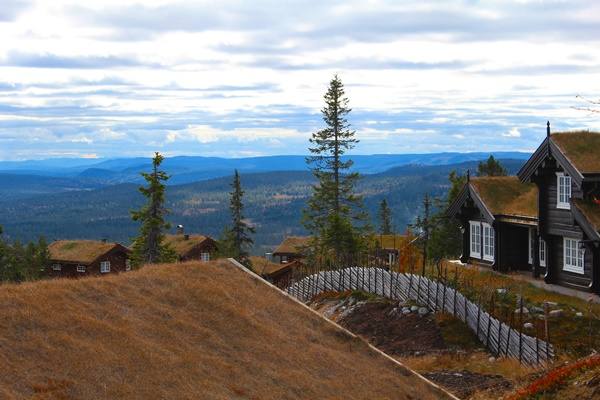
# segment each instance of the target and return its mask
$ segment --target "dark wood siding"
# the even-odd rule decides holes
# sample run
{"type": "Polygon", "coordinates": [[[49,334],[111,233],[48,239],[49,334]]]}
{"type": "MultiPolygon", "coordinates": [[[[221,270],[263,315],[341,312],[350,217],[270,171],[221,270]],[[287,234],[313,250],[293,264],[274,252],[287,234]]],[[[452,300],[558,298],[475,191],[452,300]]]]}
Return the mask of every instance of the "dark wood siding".
{"type": "Polygon", "coordinates": [[[202,253],[209,253],[211,260],[215,258],[217,248],[216,243],[212,240],[207,240],[195,246],[183,255],[180,257],[180,261],[201,260],[202,253]]]}
{"type": "Polygon", "coordinates": [[[103,261],[110,261],[110,273],[126,272],[126,265],[128,257],[128,253],[121,248],[115,247],[104,255],[100,257],[91,264],[68,262],[59,262],[51,261],[47,269],[48,276],[53,277],[69,277],[73,278],[91,275],[101,275],[100,268],[100,263],[103,261]],[[82,265],[86,267],[86,272],[77,272],[77,265],[82,265]],[[55,264],[61,264],[61,271],[54,271],[51,266],[55,264]]]}
{"type": "Polygon", "coordinates": [[[528,270],[531,268],[529,264],[529,228],[525,226],[520,226],[504,223],[497,223],[496,234],[500,233],[499,241],[500,263],[498,266],[500,271],[523,270],[528,270]]]}
{"type": "Polygon", "coordinates": [[[584,261],[584,275],[563,270],[564,264],[563,241],[563,237],[559,236],[555,236],[552,241],[554,247],[551,251],[554,271],[557,283],[561,283],[567,286],[570,286],[586,290],[590,284],[592,279],[593,257],[593,251],[590,249],[586,249],[584,261]]]}

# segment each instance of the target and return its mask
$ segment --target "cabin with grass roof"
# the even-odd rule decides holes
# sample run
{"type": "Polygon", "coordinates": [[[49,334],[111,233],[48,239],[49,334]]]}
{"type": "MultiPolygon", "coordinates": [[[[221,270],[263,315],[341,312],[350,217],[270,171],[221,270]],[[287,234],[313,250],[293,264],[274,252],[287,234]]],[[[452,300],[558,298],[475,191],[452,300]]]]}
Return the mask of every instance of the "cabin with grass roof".
{"type": "Polygon", "coordinates": [[[48,246],[49,254],[49,264],[46,269],[47,274],[51,277],[80,277],[88,275],[97,275],[129,271],[131,268],[129,257],[131,251],[121,244],[104,241],[84,240],[60,240],[52,243],[48,246]]]}
{"type": "Polygon", "coordinates": [[[534,273],[540,276],[548,283],[553,283],[600,294],[600,133],[586,131],[551,133],[548,123],[546,138],[518,173],[518,177],[522,182],[535,184],[539,190],[538,207],[539,218],[536,243],[539,248],[534,254],[538,257],[544,256],[544,266],[534,273]]]}
{"type": "Polygon", "coordinates": [[[178,227],[178,233],[165,235],[164,244],[170,247],[176,253],[178,261],[182,262],[195,260],[200,261],[207,262],[216,257],[217,248],[217,244],[215,240],[208,236],[195,234],[187,234],[182,231],[182,228],[178,227]]]}
{"type": "Polygon", "coordinates": [[[516,176],[469,178],[457,197],[447,210],[447,214],[457,218],[461,225],[463,244],[462,262],[486,266],[499,271],[526,270],[545,282],[600,294],[600,133],[586,131],[551,133],[548,123],[546,138],[521,169],[516,176]]]}
{"type": "Polygon", "coordinates": [[[514,270],[532,270],[536,260],[532,256],[532,244],[529,237],[534,237],[538,219],[537,206],[538,189],[534,184],[521,182],[517,176],[509,176],[489,177],[468,177],[467,181],[448,211],[449,215],[457,218],[461,225],[463,240],[462,262],[486,266],[496,270],[506,272],[514,270]]]}
{"type": "Polygon", "coordinates": [[[280,245],[275,250],[272,254],[273,257],[278,263],[283,264],[290,263],[297,260],[301,262],[304,258],[304,250],[310,243],[310,238],[302,236],[291,236],[284,239],[280,245]]]}

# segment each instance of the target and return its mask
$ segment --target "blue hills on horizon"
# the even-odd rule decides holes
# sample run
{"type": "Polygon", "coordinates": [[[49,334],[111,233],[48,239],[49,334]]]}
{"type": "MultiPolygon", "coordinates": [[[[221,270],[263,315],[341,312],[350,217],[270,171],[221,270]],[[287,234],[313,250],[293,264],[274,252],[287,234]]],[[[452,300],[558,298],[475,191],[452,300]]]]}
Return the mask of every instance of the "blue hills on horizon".
{"type": "MultiPolygon", "coordinates": [[[[130,158],[98,159],[72,158],[59,158],[40,160],[12,161],[0,161],[0,176],[29,175],[29,181],[33,180],[32,176],[72,179],[86,186],[107,185],[130,182],[141,182],[140,172],[150,170],[150,158],[138,157],[130,158]]],[[[308,170],[304,155],[277,155],[269,156],[238,158],[191,156],[179,156],[167,157],[162,165],[170,176],[169,185],[183,184],[231,175],[233,170],[237,169],[242,173],[251,173],[277,171],[304,171],[308,170]]],[[[345,157],[354,160],[353,170],[365,174],[381,173],[393,168],[408,165],[421,165],[430,166],[455,164],[486,159],[490,154],[499,159],[507,159],[524,160],[530,157],[530,153],[520,152],[475,152],[469,153],[446,152],[442,153],[352,155],[345,157]]]]}

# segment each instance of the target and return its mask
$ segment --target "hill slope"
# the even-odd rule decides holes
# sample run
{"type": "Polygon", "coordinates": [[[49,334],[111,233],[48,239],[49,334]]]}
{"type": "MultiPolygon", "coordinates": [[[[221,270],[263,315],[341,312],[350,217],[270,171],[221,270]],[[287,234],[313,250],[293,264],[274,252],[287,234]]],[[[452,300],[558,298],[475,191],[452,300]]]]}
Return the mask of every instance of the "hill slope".
{"type": "Polygon", "coordinates": [[[224,260],[207,264],[185,264],[156,266],[125,274],[75,280],[59,280],[3,286],[0,292],[0,358],[3,367],[0,376],[0,398],[69,399],[307,399],[438,399],[449,398],[423,379],[371,349],[365,342],[347,334],[304,307],[224,260]]]}

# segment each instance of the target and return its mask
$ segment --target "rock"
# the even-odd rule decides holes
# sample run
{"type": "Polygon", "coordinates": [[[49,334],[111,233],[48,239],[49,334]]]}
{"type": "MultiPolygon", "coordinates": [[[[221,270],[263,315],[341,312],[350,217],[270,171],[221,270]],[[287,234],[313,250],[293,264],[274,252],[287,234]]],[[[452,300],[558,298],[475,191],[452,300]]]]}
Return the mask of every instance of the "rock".
{"type": "Polygon", "coordinates": [[[559,317],[563,315],[563,311],[562,309],[558,309],[556,310],[552,310],[549,312],[549,316],[552,317],[559,317]]]}
{"type": "Polygon", "coordinates": [[[393,308],[388,314],[389,316],[393,316],[397,314],[399,310],[398,308],[393,308]]]}
{"type": "Polygon", "coordinates": [[[410,308],[406,307],[403,307],[402,309],[402,313],[405,315],[410,314],[411,312],[410,308]]]}
{"type": "Polygon", "coordinates": [[[582,312],[578,312],[574,315],[579,318],[583,317],[583,313],[582,312]]]}
{"type": "Polygon", "coordinates": [[[348,300],[348,305],[352,306],[353,305],[355,304],[357,300],[353,297],[349,297],[348,300]]]}
{"type": "Polygon", "coordinates": [[[416,312],[420,309],[419,308],[418,306],[411,306],[410,310],[412,311],[410,312],[416,312]]]}
{"type": "Polygon", "coordinates": [[[507,289],[503,288],[499,288],[496,290],[498,294],[505,294],[507,293],[507,289]]]}
{"type": "MultiPolygon", "coordinates": [[[[529,311],[527,307],[523,307],[523,314],[529,314],[529,311]]],[[[520,307],[519,309],[518,307],[515,311],[516,314],[519,314],[521,311],[520,307]]]]}
{"type": "Polygon", "coordinates": [[[522,326],[526,329],[533,329],[534,325],[532,323],[528,322],[526,323],[522,326]]]}
{"type": "Polygon", "coordinates": [[[549,305],[548,306],[552,307],[556,307],[558,304],[559,303],[548,301],[547,301],[544,303],[549,305]]]}
{"type": "Polygon", "coordinates": [[[496,358],[492,356],[493,357],[489,357],[488,360],[490,362],[495,362],[496,360],[496,358]]]}
{"type": "Polygon", "coordinates": [[[422,307],[418,309],[418,314],[422,316],[427,315],[429,311],[428,310],[427,308],[423,307],[422,307]]]}
{"type": "Polygon", "coordinates": [[[544,309],[541,307],[536,306],[532,306],[531,308],[531,312],[539,314],[540,313],[544,313],[544,309]]]}

